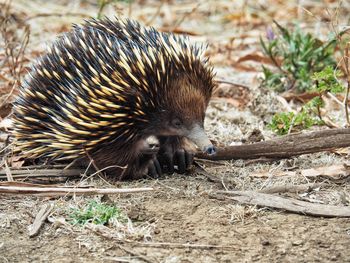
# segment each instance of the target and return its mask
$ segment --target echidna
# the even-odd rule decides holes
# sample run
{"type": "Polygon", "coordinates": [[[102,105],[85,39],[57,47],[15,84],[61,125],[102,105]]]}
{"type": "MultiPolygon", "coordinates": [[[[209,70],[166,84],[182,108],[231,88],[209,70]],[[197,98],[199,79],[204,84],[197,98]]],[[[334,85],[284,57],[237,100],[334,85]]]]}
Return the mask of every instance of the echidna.
{"type": "Polygon", "coordinates": [[[215,153],[215,149],[204,132],[203,126],[206,109],[214,86],[212,69],[202,55],[202,47],[190,44],[187,38],[168,33],[161,33],[152,28],[147,28],[132,20],[116,18],[112,20],[105,18],[101,20],[90,19],[80,26],[75,25],[71,31],[60,36],[44,55],[35,64],[20,89],[20,94],[14,105],[14,112],[13,116],[15,144],[25,157],[31,159],[57,160],[92,159],[98,168],[112,168],[109,173],[114,174],[120,179],[141,177],[148,173],[156,176],[166,169],[171,174],[174,170],[174,163],[182,174],[191,162],[191,152],[187,147],[184,138],[188,138],[204,151],[210,154],[215,153]]]}

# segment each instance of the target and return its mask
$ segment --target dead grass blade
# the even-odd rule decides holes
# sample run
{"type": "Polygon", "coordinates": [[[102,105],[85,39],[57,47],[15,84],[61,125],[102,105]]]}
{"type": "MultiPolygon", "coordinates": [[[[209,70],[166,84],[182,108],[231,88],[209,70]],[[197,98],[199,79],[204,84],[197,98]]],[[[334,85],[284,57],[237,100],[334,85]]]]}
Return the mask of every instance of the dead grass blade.
{"type": "Polygon", "coordinates": [[[23,71],[24,65],[24,57],[26,48],[29,42],[30,31],[30,27],[22,20],[13,18],[13,14],[11,10],[11,1],[8,1],[0,5],[1,9],[0,14],[0,36],[2,40],[4,52],[4,61],[0,64],[1,70],[0,75],[5,79],[9,81],[6,86],[10,87],[10,91],[1,92],[7,94],[1,98],[0,103],[0,108],[9,103],[8,99],[10,98],[15,90],[18,86],[20,82],[23,71]]]}

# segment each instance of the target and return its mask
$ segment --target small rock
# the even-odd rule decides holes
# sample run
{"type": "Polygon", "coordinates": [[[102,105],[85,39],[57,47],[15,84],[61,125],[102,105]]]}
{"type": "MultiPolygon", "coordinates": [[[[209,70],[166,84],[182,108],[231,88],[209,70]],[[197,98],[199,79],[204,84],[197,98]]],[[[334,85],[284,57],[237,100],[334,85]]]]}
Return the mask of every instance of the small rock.
{"type": "Polygon", "coordinates": [[[269,240],[262,240],[261,243],[263,246],[267,246],[270,245],[270,244],[269,240]]]}
{"type": "Polygon", "coordinates": [[[299,246],[303,244],[303,240],[294,240],[293,242],[292,240],[292,245],[295,246],[299,246]]]}

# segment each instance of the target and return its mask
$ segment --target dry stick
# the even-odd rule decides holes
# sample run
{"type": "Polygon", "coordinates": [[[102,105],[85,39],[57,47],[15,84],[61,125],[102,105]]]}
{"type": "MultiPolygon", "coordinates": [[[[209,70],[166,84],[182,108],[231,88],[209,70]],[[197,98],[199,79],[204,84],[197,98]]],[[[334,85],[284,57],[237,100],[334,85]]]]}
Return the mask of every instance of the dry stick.
{"type": "MultiPolygon", "coordinates": [[[[122,250],[123,250],[131,255],[132,255],[148,263],[154,263],[155,261],[154,257],[153,259],[151,259],[149,258],[133,251],[119,244],[117,244],[118,247],[122,250]]],[[[156,262],[158,262],[157,260],[156,262]]]]}
{"type": "Polygon", "coordinates": [[[8,166],[6,159],[5,162],[5,170],[6,176],[4,177],[8,180],[6,181],[14,181],[14,179],[10,169],[8,166]]]}
{"type": "Polygon", "coordinates": [[[84,147],[84,151],[90,162],[93,166],[95,169],[98,176],[102,179],[102,175],[103,176],[100,172],[100,170],[96,164],[94,160],[90,155],[86,149],[84,147]]]}
{"type": "Polygon", "coordinates": [[[38,183],[40,184],[33,183],[29,183],[17,181],[9,182],[11,181],[3,181],[5,182],[0,182],[0,186],[5,186],[28,187],[34,187],[45,188],[52,187],[50,188],[57,187],[58,187],[70,189],[74,188],[89,189],[95,189],[93,185],[87,185],[76,187],[78,186],[72,186],[57,184],[44,184],[38,183]]]}
{"type": "MultiPolygon", "coordinates": [[[[337,64],[339,64],[344,60],[345,71],[347,79],[347,86],[346,95],[344,99],[344,105],[347,124],[348,127],[350,125],[348,109],[348,98],[350,86],[350,82],[349,61],[349,44],[348,42],[345,48],[345,53],[342,57],[341,61],[337,64]]],[[[339,13],[341,9],[341,7],[343,3],[344,2],[340,1],[335,10],[334,15],[331,14],[327,8],[326,11],[330,17],[330,21],[331,21],[330,25],[333,32],[334,32],[337,39],[338,43],[342,43],[342,35],[346,33],[349,30],[347,29],[341,33],[337,28],[338,28],[339,24],[339,13]]]]}
{"type": "Polygon", "coordinates": [[[251,191],[218,191],[217,194],[222,194],[231,195],[225,198],[231,199],[243,204],[254,205],[273,208],[280,209],[296,213],[307,215],[327,217],[350,217],[350,207],[344,206],[338,206],[318,204],[288,198],[284,198],[279,196],[251,191]]]}
{"type": "MultiPolygon", "coordinates": [[[[80,176],[80,174],[84,171],[80,169],[71,169],[67,170],[55,169],[43,169],[41,170],[11,170],[11,174],[13,179],[34,178],[38,178],[59,177],[75,177],[80,176]]],[[[6,167],[4,170],[0,171],[0,179],[8,179],[8,173],[6,167]]]]}
{"type": "Polygon", "coordinates": [[[221,83],[230,85],[234,86],[241,87],[248,89],[250,88],[249,86],[244,84],[231,81],[219,79],[215,79],[213,80],[217,83],[221,83]]]}
{"type": "Polygon", "coordinates": [[[46,204],[42,206],[42,207],[36,216],[36,217],[32,225],[29,226],[29,236],[32,237],[36,236],[39,232],[45,221],[48,217],[53,209],[54,206],[52,204],[48,205],[46,204]]]}
{"type": "Polygon", "coordinates": [[[152,17],[145,23],[146,26],[150,26],[154,21],[156,18],[160,13],[161,9],[164,4],[164,0],[162,0],[160,4],[158,6],[156,11],[152,17]]]}
{"type": "Polygon", "coordinates": [[[171,248],[183,248],[202,249],[231,249],[235,248],[234,246],[226,245],[219,245],[201,244],[181,243],[160,242],[149,242],[145,243],[139,242],[130,242],[128,243],[132,243],[136,246],[143,246],[147,247],[164,248],[166,249],[171,248]]]}
{"type": "Polygon", "coordinates": [[[106,238],[115,240],[118,242],[126,244],[130,244],[134,246],[138,246],[149,247],[169,249],[170,248],[181,248],[204,249],[232,249],[237,248],[237,247],[229,245],[217,245],[189,243],[183,243],[161,242],[141,242],[122,239],[117,238],[113,233],[108,227],[99,225],[99,226],[89,223],[84,226],[85,227],[106,238]]]}
{"type": "Polygon", "coordinates": [[[297,185],[289,185],[291,184],[274,186],[266,188],[265,188],[259,191],[261,193],[269,194],[278,193],[283,193],[287,192],[291,193],[304,192],[309,192],[314,189],[318,188],[324,185],[323,183],[309,183],[311,184],[297,185]]]}
{"type": "Polygon", "coordinates": [[[350,126],[349,114],[348,109],[348,99],[350,87],[350,80],[349,63],[349,59],[350,61],[349,54],[349,50],[350,42],[348,42],[346,46],[345,53],[345,69],[347,81],[346,96],[345,94],[344,103],[345,113],[347,122],[347,126],[350,126]]]}
{"type": "MultiPolygon", "coordinates": [[[[49,181],[54,178],[59,179],[65,180],[68,178],[75,178],[80,177],[80,174],[67,174],[63,175],[55,174],[50,174],[44,175],[46,174],[41,175],[33,174],[25,174],[21,175],[14,175],[12,176],[13,180],[24,179],[48,179],[43,181],[49,181]]],[[[10,181],[7,176],[0,176],[0,180],[5,180],[10,181]]]]}
{"type": "Polygon", "coordinates": [[[187,17],[192,14],[198,9],[201,4],[202,3],[197,3],[197,5],[193,7],[191,11],[185,13],[181,18],[176,21],[174,25],[171,29],[170,32],[174,31],[186,18],[187,17]]]}
{"type": "Polygon", "coordinates": [[[34,195],[51,196],[84,195],[110,194],[126,194],[133,193],[146,192],[153,191],[153,188],[129,188],[121,189],[109,188],[103,189],[97,188],[93,189],[77,188],[73,187],[69,188],[59,187],[32,187],[20,186],[22,187],[14,186],[4,186],[0,185],[0,193],[5,194],[19,194],[23,195],[25,194],[34,195]]]}
{"type": "Polygon", "coordinates": [[[30,16],[26,18],[26,22],[30,20],[42,17],[48,17],[55,16],[59,17],[70,16],[74,16],[87,17],[85,18],[89,17],[89,15],[85,13],[78,13],[69,12],[65,13],[41,13],[30,16]]]}
{"type": "MultiPolygon", "coordinates": [[[[86,154],[90,161],[90,162],[96,170],[96,172],[92,175],[88,176],[91,177],[96,174],[98,175],[101,180],[108,184],[109,184],[105,178],[104,178],[105,176],[101,173],[102,169],[99,169],[94,160],[90,155],[86,149],[84,147],[85,154],[86,154]]],[[[90,167],[90,164],[89,165],[90,167]]],[[[85,175],[85,172],[84,173],[85,175]]]]}
{"type": "Polygon", "coordinates": [[[260,157],[273,158],[287,158],[293,156],[304,154],[331,150],[350,146],[350,128],[339,128],[335,129],[331,129],[306,133],[305,134],[301,133],[288,135],[277,138],[276,139],[252,144],[231,146],[219,148],[217,154],[211,156],[201,153],[197,153],[196,157],[204,159],[215,160],[249,159],[262,158],[260,157]]]}
{"type": "MultiPolygon", "coordinates": [[[[45,164],[39,165],[31,165],[19,167],[16,169],[11,171],[13,172],[21,170],[25,170],[29,171],[31,169],[39,170],[43,170],[47,169],[49,170],[54,169],[61,168],[60,170],[64,169],[67,165],[65,164],[48,164],[50,165],[45,164]]],[[[1,175],[1,171],[0,173],[1,175]]]]}
{"type": "MultiPolygon", "coordinates": [[[[26,48],[29,42],[30,30],[28,25],[25,26],[23,35],[20,43],[20,47],[15,56],[14,51],[13,43],[11,43],[7,37],[7,28],[6,28],[8,21],[7,17],[2,21],[1,27],[2,35],[4,39],[5,47],[5,55],[13,61],[8,60],[7,63],[9,67],[13,80],[12,87],[9,93],[5,97],[2,101],[0,107],[4,106],[4,104],[8,103],[8,100],[12,95],[19,81],[20,81],[21,73],[23,66],[23,59],[26,48]]],[[[8,7],[4,16],[9,16],[9,9],[10,1],[8,7]]]]}

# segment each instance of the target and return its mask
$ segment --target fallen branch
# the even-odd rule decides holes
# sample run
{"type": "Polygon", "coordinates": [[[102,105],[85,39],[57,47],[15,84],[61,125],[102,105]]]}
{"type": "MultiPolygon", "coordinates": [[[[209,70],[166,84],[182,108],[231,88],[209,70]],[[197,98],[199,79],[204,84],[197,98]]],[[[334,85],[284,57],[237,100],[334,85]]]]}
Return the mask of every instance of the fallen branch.
{"type": "Polygon", "coordinates": [[[275,159],[286,158],[299,155],[324,151],[327,151],[350,146],[350,128],[340,128],[338,129],[331,129],[306,133],[293,134],[284,136],[271,140],[252,144],[231,146],[219,148],[217,154],[213,155],[209,155],[197,152],[196,157],[204,159],[215,160],[249,159],[254,159],[263,157],[275,159]]]}
{"type": "Polygon", "coordinates": [[[51,196],[49,197],[56,196],[61,196],[84,195],[111,194],[126,194],[133,193],[146,192],[153,191],[153,188],[124,188],[126,189],[107,188],[103,189],[99,188],[92,188],[70,187],[56,187],[41,185],[37,185],[31,186],[31,184],[11,185],[10,182],[4,182],[7,184],[0,183],[0,194],[19,194],[23,195],[25,194],[30,195],[51,196]]]}
{"type": "Polygon", "coordinates": [[[227,198],[231,199],[243,204],[256,205],[262,207],[267,207],[284,210],[300,214],[316,216],[327,217],[350,217],[350,207],[344,206],[338,206],[318,204],[306,202],[294,199],[286,198],[269,194],[255,192],[253,191],[219,191],[216,193],[220,194],[231,195],[226,197],[227,198]]]}

